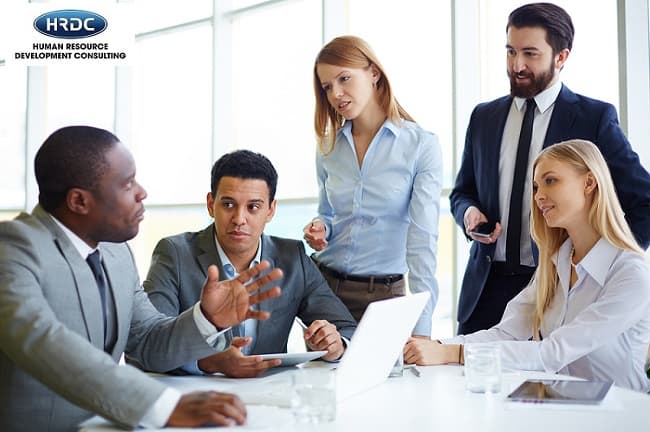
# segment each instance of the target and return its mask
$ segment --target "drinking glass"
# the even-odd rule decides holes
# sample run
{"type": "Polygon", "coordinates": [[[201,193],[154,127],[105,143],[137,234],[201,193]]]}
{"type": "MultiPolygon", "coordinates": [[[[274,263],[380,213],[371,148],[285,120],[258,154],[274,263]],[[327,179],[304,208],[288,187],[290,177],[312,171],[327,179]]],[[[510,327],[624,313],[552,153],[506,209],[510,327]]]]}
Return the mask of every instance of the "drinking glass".
{"type": "Polygon", "coordinates": [[[464,360],[465,364],[464,369],[466,387],[469,391],[479,393],[496,393],[500,392],[501,386],[501,365],[500,350],[498,345],[472,344],[464,345],[464,360]]]}
{"type": "Polygon", "coordinates": [[[292,409],[296,421],[303,423],[320,423],[333,421],[336,417],[336,375],[334,370],[315,368],[306,368],[295,371],[293,378],[293,390],[292,409]]]}

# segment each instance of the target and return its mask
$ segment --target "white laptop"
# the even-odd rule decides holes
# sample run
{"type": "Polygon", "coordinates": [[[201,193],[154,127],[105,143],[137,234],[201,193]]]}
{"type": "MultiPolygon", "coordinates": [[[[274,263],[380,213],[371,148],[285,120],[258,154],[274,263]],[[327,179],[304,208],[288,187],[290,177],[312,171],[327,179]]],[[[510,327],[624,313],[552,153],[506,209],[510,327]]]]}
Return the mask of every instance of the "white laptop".
{"type": "Polygon", "coordinates": [[[380,384],[385,381],[402,350],[430,296],[430,292],[422,292],[416,294],[370,303],[363,316],[337,369],[337,400],[340,401],[380,384]]]}

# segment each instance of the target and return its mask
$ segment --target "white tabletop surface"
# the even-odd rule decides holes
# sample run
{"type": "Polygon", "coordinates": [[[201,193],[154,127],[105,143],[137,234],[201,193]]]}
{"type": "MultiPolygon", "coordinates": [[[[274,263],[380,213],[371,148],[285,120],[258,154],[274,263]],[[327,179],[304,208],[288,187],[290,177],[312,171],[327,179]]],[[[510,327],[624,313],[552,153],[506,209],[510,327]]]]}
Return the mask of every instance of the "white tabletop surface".
{"type": "MultiPolygon", "coordinates": [[[[504,372],[501,392],[497,394],[475,394],[465,390],[462,366],[441,366],[419,367],[420,378],[406,369],[403,377],[389,378],[382,384],[339,403],[335,422],[314,425],[295,423],[291,414],[288,398],[292,369],[262,378],[237,380],[218,377],[158,377],[164,382],[184,392],[210,389],[237,393],[248,404],[249,424],[239,430],[315,431],[400,431],[456,432],[511,431],[539,432],[590,431],[650,431],[650,395],[613,387],[600,406],[578,405],[530,404],[505,401],[506,396],[527,378],[546,378],[557,377],[548,374],[528,372],[504,372]]],[[[94,418],[83,427],[83,431],[116,430],[100,418],[94,418]]],[[[307,367],[330,367],[324,362],[312,362],[307,367]]]]}

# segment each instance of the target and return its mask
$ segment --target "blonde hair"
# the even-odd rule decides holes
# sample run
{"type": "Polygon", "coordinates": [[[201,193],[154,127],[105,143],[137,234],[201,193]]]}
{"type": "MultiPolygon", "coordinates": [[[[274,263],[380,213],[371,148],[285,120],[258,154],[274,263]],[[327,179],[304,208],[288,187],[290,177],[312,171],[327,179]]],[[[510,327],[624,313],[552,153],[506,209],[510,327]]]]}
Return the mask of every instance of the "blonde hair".
{"type": "MultiPolygon", "coordinates": [[[[596,183],[589,213],[589,222],[599,235],[610,243],[619,248],[643,254],[630,229],[615,191],[610,172],[604,159],[598,148],[590,141],[575,139],[549,146],[538,155],[533,164],[533,172],[542,160],[554,160],[568,164],[581,174],[591,173],[596,183]]],[[[539,262],[536,272],[536,306],[532,324],[534,339],[539,339],[539,332],[543,325],[543,315],[555,295],[558,281],[557,270],[551,259],[569,235],[564,228],[550,227],[546,224],[541,212],[535,201],[535,192],[531,200],[531,234],[539,249],[539,262]]]]}
{"type": "Polygon", "coordinates": [[[315,112],[314,125],[320,151],[326,155],[333,150],[337,132],[345,122],[344,117],[336,112],[335,108],[329,103],[326,93],[323,89],[317,73],[317,65],[323,64],[360,69],[364,69],[373,66],[378,70],[380,77],[376,84],[377,95],[379,104],[390,120],[397,123],[403,119],[414,121],[410,115],[400,106],[394,96],[387,76],[377,57],[368,44],[361,38],[354,36],[342,36],[333,39],[321,49],[316,58],[313,71],[313,80],[315,96],[315,112]]]}

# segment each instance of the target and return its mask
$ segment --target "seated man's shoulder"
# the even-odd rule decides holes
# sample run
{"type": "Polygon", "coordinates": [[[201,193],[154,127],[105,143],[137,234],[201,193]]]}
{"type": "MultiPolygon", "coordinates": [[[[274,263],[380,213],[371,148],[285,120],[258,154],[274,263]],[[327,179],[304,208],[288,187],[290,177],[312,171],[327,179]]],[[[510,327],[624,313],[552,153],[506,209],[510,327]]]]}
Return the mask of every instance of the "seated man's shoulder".
{"type": "Polygon", "coordinates": [[[205,231],[191,232],[185,232],[165,237],[159,240],[156,248],[159,252],[161,248],[170,247],[177,250],[190,250],[197,247],[203,241],[210,243],[209,247],[211,248],[214,242],[213,238],[207,235],[205,231]]]}
{"type": "Polygon", "coordinates": [[[286,272],[291,268],[297,266],[304,267],[304,263],[312,261],[307,256],[303,242],[299,240],[265,235],[263,236],[262,249],[263,257],[269,258],[275,261],[275,264],[281,268],[286,272]]]}
{"type": "Polygon", "coordinates": [[[52,235],[42,221],[32,215],[25,213],[20,213],[17,217],[12,220],[4,221],[0,222],[0,235],[7,241],[11,241],[11,238],[23,238],[32,241],[36,241],[42,237],[51,237],[52,235]]]}
{"type": "Polygon", "coordinates": [[[278,253],[297,254],[305,254],[304,244],[299,240],[281,237],[274,236],[264,235],[264,241],[263,246],[270,247],[278,253]]]}

